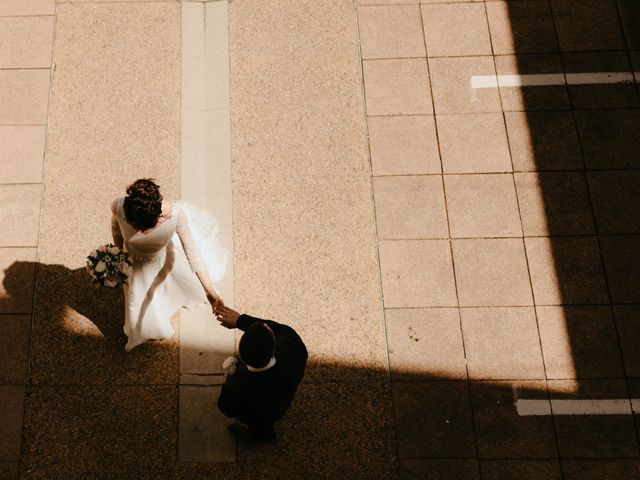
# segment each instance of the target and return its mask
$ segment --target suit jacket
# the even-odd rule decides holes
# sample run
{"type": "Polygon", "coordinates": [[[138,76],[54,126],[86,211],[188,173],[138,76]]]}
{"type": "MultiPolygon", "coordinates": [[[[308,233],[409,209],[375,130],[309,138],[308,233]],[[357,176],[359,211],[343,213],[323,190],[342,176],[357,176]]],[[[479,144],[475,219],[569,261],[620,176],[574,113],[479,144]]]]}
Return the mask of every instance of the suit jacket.
{"type": "Polygon", "coordinates": [[[273,422],[281,418],[289,407],[299,384],[304,374],[308,355],[305,345],[297,333],[291,327],[269,320],[263,320],[247,315],[240,315],[236,326],[245,332],[255,321],[265,321],[273,331],[275,336],[274,355],[277,363],[271,368],[262,372],[250,372],[242,360],[238,361],[235,373],[229,376],[222,387],[218,402],[218,407],[226,416],[236,418],[248,424],[256,423],[273,422]]]}

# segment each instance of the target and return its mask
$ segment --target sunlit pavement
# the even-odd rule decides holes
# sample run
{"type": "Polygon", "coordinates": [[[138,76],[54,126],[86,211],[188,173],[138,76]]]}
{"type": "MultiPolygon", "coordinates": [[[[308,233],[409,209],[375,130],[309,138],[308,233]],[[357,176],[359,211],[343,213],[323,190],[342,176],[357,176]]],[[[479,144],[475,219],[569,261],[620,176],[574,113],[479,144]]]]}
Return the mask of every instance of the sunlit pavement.
{"type": "MultiPolygon", "coordinates": [[[[632,0],[527,0],[472,2],[235,0],[228,5],[229,101],[202,99],[216,126],[203,122],[205,137],[217,139],[199,150],[221,162],[230,151],[231,179],[215,190],[231,187],[232,204],[214,213],[233,222],[232,302],[241,310],[293,325],[311,351],[309,369],[291,410],[277,426],[278,442],[259,447],[241,442],[230,452],[223,419],[208,417],[205,405],[213,380],[197,387],[181,366],[186,358],[218,358],[226,347],[198,343],[195,331],[125,353],[120,292],[92,289],[82,268],[88,250],[109,239],[109,204],[135,177],[157,177],[167,199],[193,195],[198,177],[186,160],[196,149],[184,133],[197,124],[197,98],[184,93],[200,88],[185,71],[185,19],[181,2],[5,0],[0,7],[0,261],[2,281],[0,309],[0,478],[307,478],[640,479],[638,407],[640,362],[640,241],[639,138],[640,4],[632,0]],[[185,393],[189,388],[203,422],[202,437],[228,461],[214,463],[197,449],[197,432],[185,444],[185,393]],[[225,151],[223,126],[230,121],[230,144],[225,151]]],[[[223,82],[205,74],[205,83],[218,93],[223,82]]]]}

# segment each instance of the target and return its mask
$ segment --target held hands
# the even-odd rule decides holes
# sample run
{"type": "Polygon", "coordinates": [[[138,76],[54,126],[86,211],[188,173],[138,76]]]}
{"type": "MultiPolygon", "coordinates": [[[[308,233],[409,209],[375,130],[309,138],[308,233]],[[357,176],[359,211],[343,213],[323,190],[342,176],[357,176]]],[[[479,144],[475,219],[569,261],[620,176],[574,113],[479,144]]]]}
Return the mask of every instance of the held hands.
{"type": "Polygon", "coordinates": [[[214,288],[210,288],[206,290],[206,292],[207,298],[210,303],[212,306],[214,312],[215,312],[220,308],[224,307],[224,303],[222,299],[219,295],[215,290],[214,288]]]}
{"type": "Polygon", "coordinates": [[[221,325],[229,329],[236,328],[237,321],[240,313],[223,305],[219,308],[214,310],[217,319],[220,321],[221,325]]]}

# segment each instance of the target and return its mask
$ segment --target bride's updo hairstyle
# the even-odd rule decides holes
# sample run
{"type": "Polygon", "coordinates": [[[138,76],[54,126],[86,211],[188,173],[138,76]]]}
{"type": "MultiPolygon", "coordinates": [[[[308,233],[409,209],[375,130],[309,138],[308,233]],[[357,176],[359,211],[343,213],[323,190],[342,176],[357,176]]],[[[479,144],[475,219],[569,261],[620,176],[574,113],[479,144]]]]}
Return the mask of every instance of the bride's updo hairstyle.
{"type": "Polygon", "coordinates": [[[162,212],[162,201],[163,197],[160,193],[159,186],[151,179],[142,178],[137,180],[128,187],[126,191],[127,195],[124,200],[124,211],[127,222],[132,225],[135,229],[142,231],[155,227],[162,212]]]}

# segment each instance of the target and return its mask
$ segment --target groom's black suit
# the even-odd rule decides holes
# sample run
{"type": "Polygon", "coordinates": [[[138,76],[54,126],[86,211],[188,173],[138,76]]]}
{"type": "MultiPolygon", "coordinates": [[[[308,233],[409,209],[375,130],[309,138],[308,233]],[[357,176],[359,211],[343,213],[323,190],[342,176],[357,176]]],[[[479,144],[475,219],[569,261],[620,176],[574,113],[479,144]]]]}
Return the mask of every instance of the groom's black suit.
{"type": "Polygon", "coordinates": [[[292,401],[298,386],[304,374],[308,355],[305,345],[299,336],[291,327],[269,320],[263,320],[244,314],[238,317],[236,326],[245,332],[254,322],[265,321],[274,332],[274,356],[277,363],[269,369],[261,372],[250,372],[242,360],[238,361],[235,373],[229,376],[222,387],[218,402],[218,406],[222,413],[231,418],[236,418],[248,425],[252,433],[259,439],[271,439],[274,435],[273,422],[282,418],[292,401]]]}

